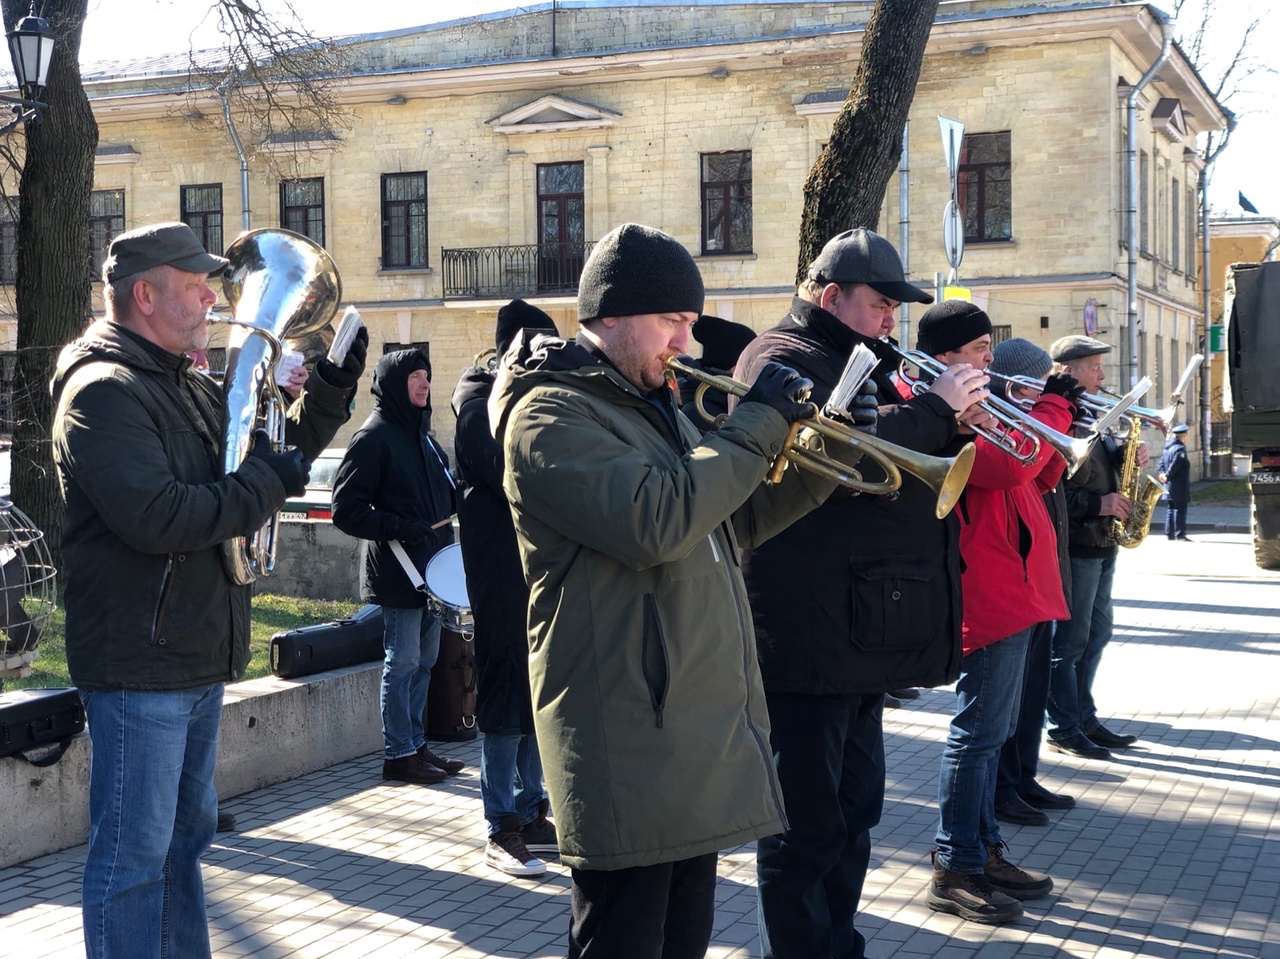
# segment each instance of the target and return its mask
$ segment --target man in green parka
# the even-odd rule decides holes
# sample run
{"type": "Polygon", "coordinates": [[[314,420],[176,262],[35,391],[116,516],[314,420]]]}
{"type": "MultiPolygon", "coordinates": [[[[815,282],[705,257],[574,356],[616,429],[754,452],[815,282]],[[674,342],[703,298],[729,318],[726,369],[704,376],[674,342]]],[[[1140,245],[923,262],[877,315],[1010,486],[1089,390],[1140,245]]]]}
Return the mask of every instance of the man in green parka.
{"type": "Polygon", "coordinates": [[[711,936],[717,851],[781,831],[785,825],[750,617],[738,559],[739,545],[756,545],[823,501],[833,484],[792,469],[776,487],[761,484],[792,423],[811,415],[807,380],[777,363],[765,367],[735,413],[705,439],[683,415],[664,377],[664,361],[687,350],[692,325],[704,308],[704,285],[691,255],[672,237],[648,227],[625,223],[598,241],[580,276],[578,310],[582,328],[575,340],[520,338],[503,359],[490,401],[493,429],[504,450],[505,479],[531,595],[529,615],[530,673],[536,727],[563,860],[572,870],[570,958],[687,959],[704,956],[711,936]]]}

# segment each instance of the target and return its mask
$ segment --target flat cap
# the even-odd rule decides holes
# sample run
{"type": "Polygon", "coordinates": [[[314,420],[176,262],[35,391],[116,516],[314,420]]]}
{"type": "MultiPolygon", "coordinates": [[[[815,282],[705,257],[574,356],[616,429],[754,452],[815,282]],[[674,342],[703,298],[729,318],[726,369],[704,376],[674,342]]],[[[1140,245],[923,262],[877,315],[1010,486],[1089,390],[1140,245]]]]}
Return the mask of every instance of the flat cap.
{"type": "Polygon", "coordinates": [[[109,282],[161,265],[168,265],[191,273],[208,274],[219,273],[227,267],[229,260],[207,252],[189,226],[180,222],[168,222],[138,228],[116,236],[110,244],[104,267],[104,277],[109,282]]]}
{"type": "Polygon", "coordinates": [[[1109,353],[1112,349],[1110,345],[1091,337],[1079,334],[1074,334],[1060,338],[1052,343],[1049,350],[1050,356],[1054,362],[1065,363],[1091,356],[1109,353]]]}

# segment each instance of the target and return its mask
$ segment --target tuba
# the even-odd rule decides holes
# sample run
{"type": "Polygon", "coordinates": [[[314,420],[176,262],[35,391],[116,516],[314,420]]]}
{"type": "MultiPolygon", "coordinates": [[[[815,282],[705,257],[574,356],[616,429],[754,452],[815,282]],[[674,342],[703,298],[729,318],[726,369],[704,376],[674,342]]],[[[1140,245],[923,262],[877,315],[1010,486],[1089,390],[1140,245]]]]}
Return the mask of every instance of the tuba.
{"type": "MultiPolygon", "coordinates": [[[[223,389],[225,412],[223,456],[224,473],[237,471],[250,451],[256,429],[265,429],[275,451],[282,450],[285,442],[285,403],[275,380],[275,367],[284,349],[297,349],[310,359],[322,354],[334,337],[332,323],[341,295],[341,278],[329,253],[308,238],[284,229],[259,229],[240,235],[225,252],[229,263],[222,285],[233,315],[209,315],[212,321],[230,324],[223,389]]],[[[279,518],[278,512],[252,536],[234,538],[222,545],[228,573],[236,584],[246,585],[274,570],[279,518]]]]}

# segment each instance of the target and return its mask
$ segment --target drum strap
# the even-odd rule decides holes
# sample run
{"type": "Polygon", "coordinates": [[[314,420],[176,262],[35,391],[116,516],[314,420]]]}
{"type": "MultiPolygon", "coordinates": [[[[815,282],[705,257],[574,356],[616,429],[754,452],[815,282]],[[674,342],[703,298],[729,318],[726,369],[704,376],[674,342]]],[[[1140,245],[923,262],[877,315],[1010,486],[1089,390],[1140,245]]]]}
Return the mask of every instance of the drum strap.
{"type": "Polygon", "coordinates": [[[427,589],[423,576],[416,568],[399,540],[393,539],[388,541],[388,546],[396,557],[405,573],[416,590],[425,593],[427,589]]]}

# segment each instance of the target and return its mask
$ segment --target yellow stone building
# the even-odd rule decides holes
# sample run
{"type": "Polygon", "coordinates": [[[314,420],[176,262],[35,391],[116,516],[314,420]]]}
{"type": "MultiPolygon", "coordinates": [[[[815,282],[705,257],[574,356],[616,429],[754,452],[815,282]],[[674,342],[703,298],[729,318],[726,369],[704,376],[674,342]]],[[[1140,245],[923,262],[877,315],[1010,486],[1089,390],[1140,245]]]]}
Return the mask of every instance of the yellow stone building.
{"type": "MultiPolygon", "coordinates": [[[[458,375],[491,340],[496,310],[518,295],[548,310],[566,335],[575,331],[575,282],[591,243],[621,221],[641,221],[672,233],[694,253],[707,283],[707,311],[763,330],[783,316],[793,291],[804,178],[827,139],[857,66],[869,3],[654,3],[524,6],[521,11],[347,40],[354,67],[336,86],[349,122],[299,140],[247,147],[293,162],[284,180],[259,155],[249,159],[249,207],[253,227],[291,226],[322,241],[341,269],[345,301],[357,304],[371,327],[374,353],[394,344],[421,344],[434,362],[434,428],[447,445],[453,432],[447,401],[458,375]]],[[[1045,346],[1096,317],[1096,335],[1114,345],[1110,380],[1118,381],[1126,320],[1126,99],[1162,48],[1160,17],[1145,4],[1069,0],[943,0],[933,27],[907,133],[903,168],[889,185],[878,229],[903,249],[913,280],[928,286],[945,269],[941,216],[951,193],[937,117],[965,123],[959,193],[967,241],[958,277],[1006,335],[1023,336],[1045,346]]],[[[186,55],[143,62],[85,66],[85,81],[100,128],[93,211],[97,256],[115,232],[180,217],[205,232],[211,246],[226,246],[240,231],[244,212],[237,155],[214,92],[184,97],[186,55]]],[[[1201,319],[1195,268],[1197,132],[1224,127],[1225,115],[1176,45],[1138,99],[1138,366],[1158,382],[1145,405],[1159,405],[1197,341],[1201,319]]]]}

